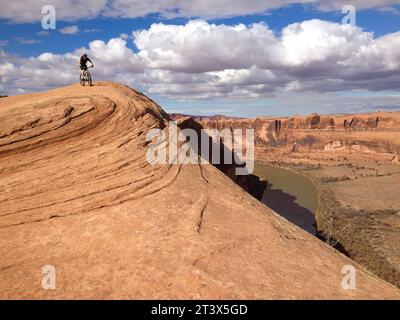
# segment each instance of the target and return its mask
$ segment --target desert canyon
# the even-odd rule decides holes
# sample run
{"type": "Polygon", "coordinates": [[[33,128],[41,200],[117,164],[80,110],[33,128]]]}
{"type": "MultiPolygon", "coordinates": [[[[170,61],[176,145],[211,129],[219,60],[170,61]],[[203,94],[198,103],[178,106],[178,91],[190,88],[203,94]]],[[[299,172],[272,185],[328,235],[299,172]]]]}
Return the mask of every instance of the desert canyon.
{"type": "MultiPolygon", "coordinates": [[[[337,115],[314,115],[282,118],[263,117],[251,119],[228,118],[223,116],[203,117],[192,117],[206,128],[253,128],[255,133],[256,154],[256,162],[271,164],[300,173],[312,181],[318,192],[318,203],[315,215],[317,230],[321,238],[387,281],[400,288],[400,210],[400,112],[378,112],[369,114],[337,115]]],[[[181,118],[181,115],[171,115],[175,118],[181,118]]]]}
{"type": "Polygon", "coordinates": [[[200,125],[205,128],[254,128],[256,133],[256,160],[297,171],[307,176],[318,187],[319,199],[316,222],[320,240],[286,220],[252,196],[252,189],[259,181],[240,181],[225,169],[210,164],[188,165],[150,165],[146,159],[146,133],[153,128],[165,129],[170,117],[161,107],[138,91],[113,82],[99,82],[91,88],[74,85],[39,93],[0,98],[0,298],[183,299],[400,299],[400,253],[398,244],[400,240],[400,192],[399,187],[400,113],[382,113],[368,115],[312,116],[307,117],[242,119],[219,117],[208,118],[172,116],[185,126],[200,125]],[[45,264],[55,266],[57,273],[57,289],[44,291],[41,284],[45,264]],[[348,291],[341,286],[344,265],[353,265],[357,271],[357,288],[348,291]]]}

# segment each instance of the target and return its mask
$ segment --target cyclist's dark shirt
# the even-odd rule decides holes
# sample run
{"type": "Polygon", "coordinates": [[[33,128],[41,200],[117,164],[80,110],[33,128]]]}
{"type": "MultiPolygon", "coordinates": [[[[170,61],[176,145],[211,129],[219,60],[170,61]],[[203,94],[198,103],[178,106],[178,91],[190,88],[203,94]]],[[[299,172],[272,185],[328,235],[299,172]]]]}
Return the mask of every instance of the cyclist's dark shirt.
{"type": "Polygon", "coordinates": [[[90,62],[92,65],[92,61],[87,57],[81,57],[80,60],[80,68],[83,69],[87,69],[87,62],[90,62]]]}

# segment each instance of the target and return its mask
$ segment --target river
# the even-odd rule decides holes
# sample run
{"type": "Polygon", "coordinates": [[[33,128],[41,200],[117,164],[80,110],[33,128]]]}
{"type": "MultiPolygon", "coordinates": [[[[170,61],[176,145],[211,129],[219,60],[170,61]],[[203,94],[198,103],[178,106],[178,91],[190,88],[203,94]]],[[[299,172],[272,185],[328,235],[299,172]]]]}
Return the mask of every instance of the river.
{"type": "Polygon", "coordinates": [[[317,191],[315,187],[311,181],[302,175],[290,170],[270,165],[259,164],[255,164],[254,174],[266,180],[268,184],[261,201],[263,203],[280,215],[311,234],[316,235],[315,220],[315,214],[317,207],[318,200],[317,191]]]}

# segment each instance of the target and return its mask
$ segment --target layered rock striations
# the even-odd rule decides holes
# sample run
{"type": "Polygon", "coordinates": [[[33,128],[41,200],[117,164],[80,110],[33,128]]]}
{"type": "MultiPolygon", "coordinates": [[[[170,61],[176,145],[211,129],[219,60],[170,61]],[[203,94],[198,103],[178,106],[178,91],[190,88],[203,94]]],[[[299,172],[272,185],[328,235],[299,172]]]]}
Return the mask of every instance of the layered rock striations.
{"type": "Polygon", "coordinates": [[[343,299],[400,298],[399,290],[366,272],[363,268],[322,242],[291,224],[263,205],[213,165],[151,164],[146,159],[148,148],[147,133],[154,128],[166,130],[169,118],[157,104],[135,90],[111,82],[100,82],[91,88],[75,85],[46,92],[4,98],[0,100],[0,298],[170,298],[236,299],[249,298],[265,299],[278,298],[332,298],[343,299]],[[344,276],[342,272],[344,265],[354,265],[357,270],[357,286],[355,290],[346,290],[341,285],[344,276]],[[56,273],[55,289],[47,290],[42,286],[45,266],[53,266],[56,273]]]}

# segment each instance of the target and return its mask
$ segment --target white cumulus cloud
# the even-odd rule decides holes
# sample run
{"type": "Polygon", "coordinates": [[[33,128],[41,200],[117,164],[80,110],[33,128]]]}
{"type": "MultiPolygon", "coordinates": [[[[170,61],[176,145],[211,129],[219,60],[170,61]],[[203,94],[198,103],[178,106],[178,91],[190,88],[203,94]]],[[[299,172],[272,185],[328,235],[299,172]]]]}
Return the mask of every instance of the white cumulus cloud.
{"type": "Polygon", "coordinates": [[[327,94],[345,91],[394,91],[399,89],[400,75],[400,32],[393,33],[378,37],[357,27],[319,20],[310,20],[288,25],[279,32],[273,32],[265,23],[229,25],[209,23],[203,20],[194,20],[182,25],[154,24],[147,29],[133,32],[131,37],[125,34],[107,41],[97,40],[90,42],[87,47],[64,54],[44,53],[38,56],[25,59],[0,51],[0,71],[2,90],[10,94],[17,88],[29,90],[45,89],[77,82],[78,75],[77,60],[84,51],[92,58],[95,67],[92,71],[95,79],[114,80],[138,87],[148,93],[169,98],[186,100],[216,98],[268,98],[285,94],[327,94]]]}

